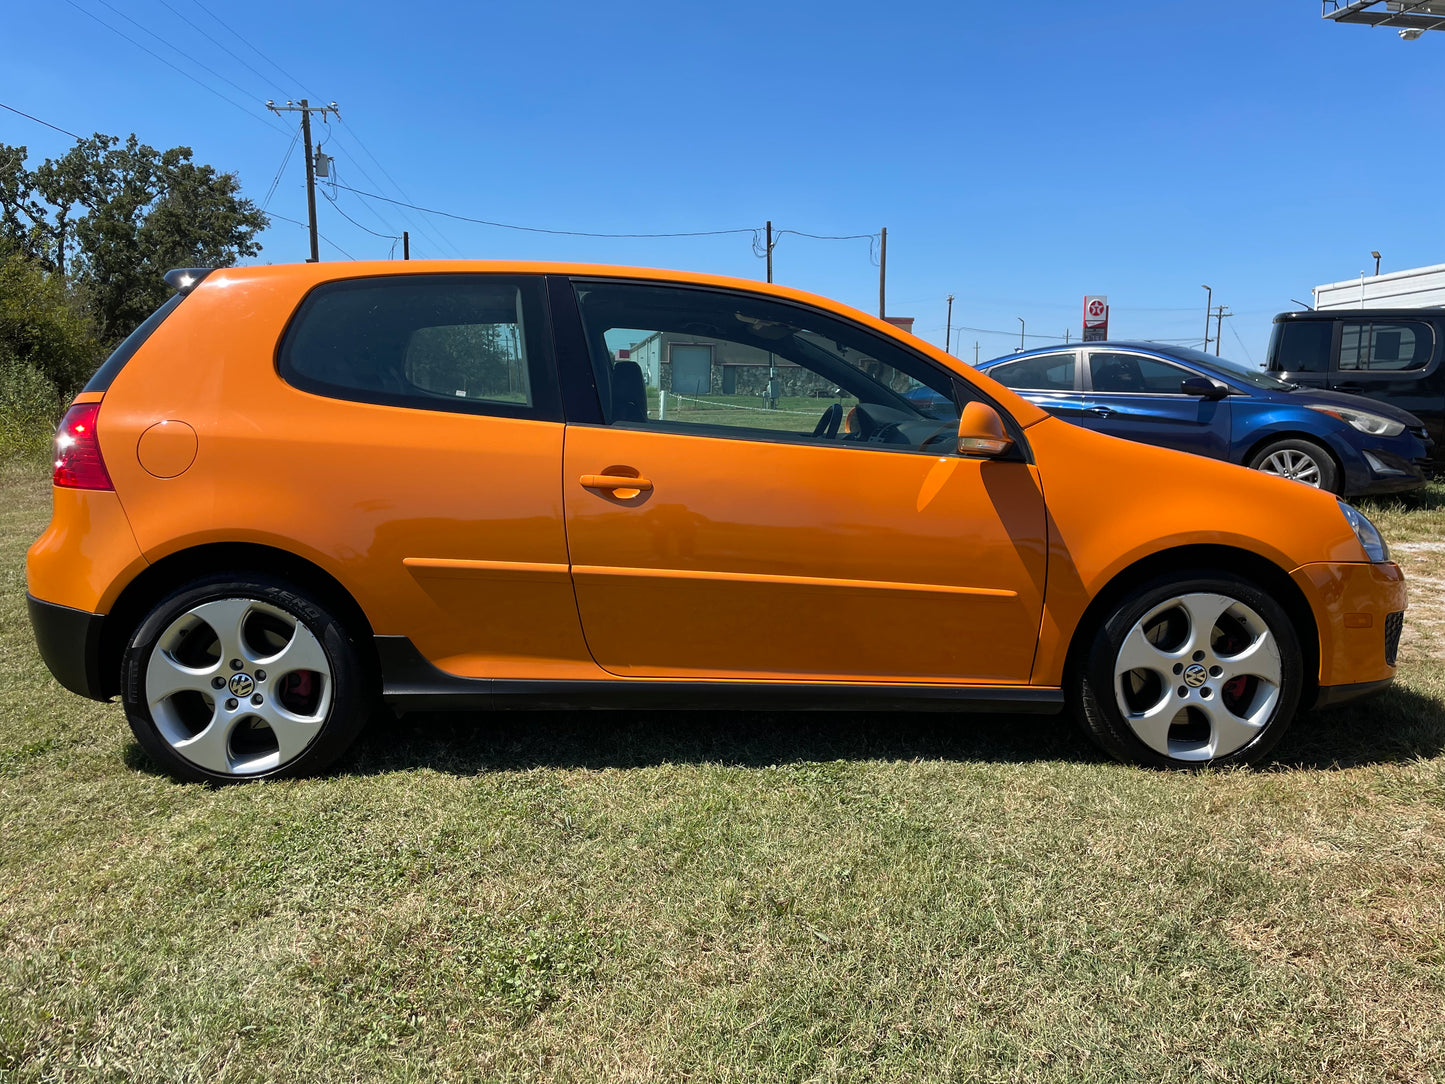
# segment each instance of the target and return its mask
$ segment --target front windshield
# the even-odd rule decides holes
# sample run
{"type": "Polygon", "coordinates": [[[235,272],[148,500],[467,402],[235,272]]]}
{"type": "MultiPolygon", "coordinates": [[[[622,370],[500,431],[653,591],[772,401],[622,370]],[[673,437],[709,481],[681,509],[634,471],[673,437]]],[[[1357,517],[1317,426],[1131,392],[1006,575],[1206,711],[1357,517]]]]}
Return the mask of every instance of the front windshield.
{"type": "Polygon", "coordinates": [[[1174,356],[1206,370],[1260,389],[1281,391],[1292,390],[1296,385],[1277,379],[1257,369],[1227,358],[1217,357],[1196,349],[1183,347],[1170,347],[1169,352],[1174,356]]]}

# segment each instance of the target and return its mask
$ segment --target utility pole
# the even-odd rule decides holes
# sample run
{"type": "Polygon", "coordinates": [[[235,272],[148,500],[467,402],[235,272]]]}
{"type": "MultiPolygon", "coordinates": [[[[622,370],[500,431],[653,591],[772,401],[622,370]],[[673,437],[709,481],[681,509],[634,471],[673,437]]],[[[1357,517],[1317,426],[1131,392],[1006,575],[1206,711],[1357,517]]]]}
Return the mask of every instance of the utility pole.
{"type": "Polygon", "coordinates": [[[1216,330],[1215,334],[1216,356],[1220,356],[1220,348],[1222,333],[1222,320],[1227,317],[1232,317],[1233,313],[1225,312],[1226,306],[1222,304],[1217,307],[1216,316],[1216,330]]]}
{"type": "Polygon", "coordinates": [[[886,274],[886,262],[887,230],[885,226],[881,229],[880,256],[879,301],[879,314],[881,320],[886,318],[885,288],[886,274]]]}
{"type": "Polygon", "coordinates": [[[979,360],[979,342],[975,340],[975,357],[974,366],[977,367],[979,360]]]}
{"type": "Polygon", "coordinates": [[[947,323],[945,353],[951,353],[950,347],[951,343],[951,312],[954,299],[954,295],[951,294],[947,296],[947,323]]]}
{"type": "Polygon", "coordinates": [[[1070,335],[1071,329],[1066,327],[1065,340],[1067,346],[1070,342],[1070,335]]]}
{"type": "Polygon", "coordinates": [[[409,231],[404,230],[402,238],[403,242],[403,260],[410,260],[409,251],[409,231]]]}
{"type": "Polygon", "coordinates": [[[1020,317],[1018,319],[1020,326],[1020,342],[1019,349],[1021,352],[1024,348],[1025,328],[1025,323],[1024,318],[1020,317]]]}
{"type": "Polygon", "coordinates": [[[766,281],[771,284],[773,281],[773,246],[774,246],[771,220],[766,221],[766,281]]]}
{"type": "Polygon", "coordinates": [[[1210,341],[1209,332],[1209,326],[1211,314],[1212,296],[1212,288],[1208,285],[1201,284],[1201,288],[1205,288],[1207,292],[1206,309],[1206,315],[1204,347],[1203,348],[1206,353],[1210,341]]]}
{"type": "Polygon", "coordinates": [[[339,118],[339,111],[334,101],[325,106],[311,107],[307,99],[303,98],[296,102],[288,100],[284,106],[276,106],[274,101],[267,100],[266,107],[279,116],[282,112],[297,112],[301,114],[302,137],[304,145],[310,242],[310,256],[308,262],[319,262],[319,253],[315,195],[315,161],[313,155],[320,152],[319,146],[313,149],[311,145],[310,115],[314,112],[320,113],[324,122],[328,112],[335,113],[339,118]]]}

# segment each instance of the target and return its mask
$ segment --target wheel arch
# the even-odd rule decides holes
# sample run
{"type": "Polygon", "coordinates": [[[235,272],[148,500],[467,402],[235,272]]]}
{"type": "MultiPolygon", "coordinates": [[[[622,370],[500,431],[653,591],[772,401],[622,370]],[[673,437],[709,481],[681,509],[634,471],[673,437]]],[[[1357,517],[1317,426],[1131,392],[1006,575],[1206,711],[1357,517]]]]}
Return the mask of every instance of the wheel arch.
{"type": "Polygon", "coordinates": [[[367,616],[348,589],[330,573],[309,560],[278,548],[256,543],[225,542],[204,544],[175,552],[149,566],[125,587],[107,615],[99,646],[99,671],[102,695],[109,697],[119,693],[121,656],[131,635],[158,601],[186,583],[222,571],[243,576],[248,573],[277,577],[307,592],[340,620],[350,634],[361,657],[369,664],[377,664],[373,631],[367,616]]]}
{"type": "Polygon", "coordinates": [[[1245,578],[1271,595],[1284,609],[1296,631],[1301,648],[1305,685],[1299,702],[1306,707],[1315,699],[1319,681],[1320,651],[1319,630],[1311,608],[1303,592],[1284,569],[1264,556],[1231,546],[1199,544],[1163,550],[1143,558],[1116,573],[1092,599],[1074,628],[1065,660],[1065,688],[1075,688],[1078,673],[1097,631],[1117,604],[1137,585],[1168,573],[1220,571],[1245,578]]]}

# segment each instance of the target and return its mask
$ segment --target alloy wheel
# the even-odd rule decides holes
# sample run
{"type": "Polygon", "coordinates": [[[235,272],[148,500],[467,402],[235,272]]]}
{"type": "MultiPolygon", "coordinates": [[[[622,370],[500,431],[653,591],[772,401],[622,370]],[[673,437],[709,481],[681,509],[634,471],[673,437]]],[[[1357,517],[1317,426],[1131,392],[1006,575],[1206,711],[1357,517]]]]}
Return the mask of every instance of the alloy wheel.
{"type": "Polygon", "coordinates": [[[1276,636],[1253,608],[1222,593],[1190,593],[1174,597],[1154,606],[1134,624],[1118,648],[1113,669],[1116,701],[1127,725],[1147,747],[1172,760],[1202,762],[1226,756],[1245,747],[1264,730],[1280,701],[1283,668],[1276,636]]]}
{"type": "Polygon", "coordinates": [[[255,599],[225,598],[202,602],[173,619],[159,637],[145,668],[144,695],[157,729],[176,754],[203,770],[222,775],[251,775],[273,771],[301,754],[325,725],[333,698],[333,669],[319,638],[302,622],[287,611],[255,599]]]}
{"type": "Polygon", "coordinates": [[[1266,473],[1274,474],[1318,488],[1321,484],[1321,473],[1320,466],[1312,456],[1300,450],[1291,448],[1281,448],[1268,456],[1260,463],[1258,469],[1266,473]]]}

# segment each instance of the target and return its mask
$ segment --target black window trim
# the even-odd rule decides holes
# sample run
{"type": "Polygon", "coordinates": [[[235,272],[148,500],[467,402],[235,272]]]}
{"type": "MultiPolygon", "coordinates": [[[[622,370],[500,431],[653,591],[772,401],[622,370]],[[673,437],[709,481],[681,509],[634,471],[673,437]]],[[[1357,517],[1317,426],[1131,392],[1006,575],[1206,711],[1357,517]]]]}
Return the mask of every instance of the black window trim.
{"type": "Polygon", "coordinates": [[[553,278],[564,285],[572,304],[567,305],[554,294],[553,314],[559,321],[569,317],[574,326],[554,328],[554,341],[570,345],[565,352],[559,349],[555,357],[567,407],[567,424],[597,428],[657,432],[676,435],[831,448],[918,455],[947,456],[985,462],[985,457],[965,456],[954,447],[917,449],[912,446],[816,441],[799,432],[796,440],[779,438],[779,431],[754,431],[739,427],[703,427],[692,423],[687,427],[659,429],[656,422],[606,422],[576,294],[577,286],[625,284],[670,288],[761,299],[807,313],[818,313],[845,324],[872,338],[881,338],[946,378],[952,385],[956,406],[965,394],[995,409],[1013,443],[1010,451],[992,460],[1034,463],[1034,457],[1023,428],[1006,408],[982,389],[905,343],[893,340],[849,317],[775,295],[733,287],[631,276],[548,275],[550,292],[553,278]],[[591,396],[566,396],[568,386],[591,387],[591,396]]]}
{"type": "MultiPolygon", "coordinates": [[[[278,337],[273,355],[273,368],[281,381],[302,393],[332,400],[408,409],[535,421],[564,422],[564,413],[559,390],[553,322],[545,274],[486,271],[397,272],[332,278],[313,285],[300,297],[278,337]],[[537,317],[540,357],[526,356],[532,403],[514,404],[499,401],[452,399],[440,395],[431,398],[335,385],[299,374],[288,364],[287,347],[312,298],[322,290],[384,280],[442,279],[501,279],[536,282],[537,317]]],[[[528,304],[524,294],[524,312],[528,304]]]]}

